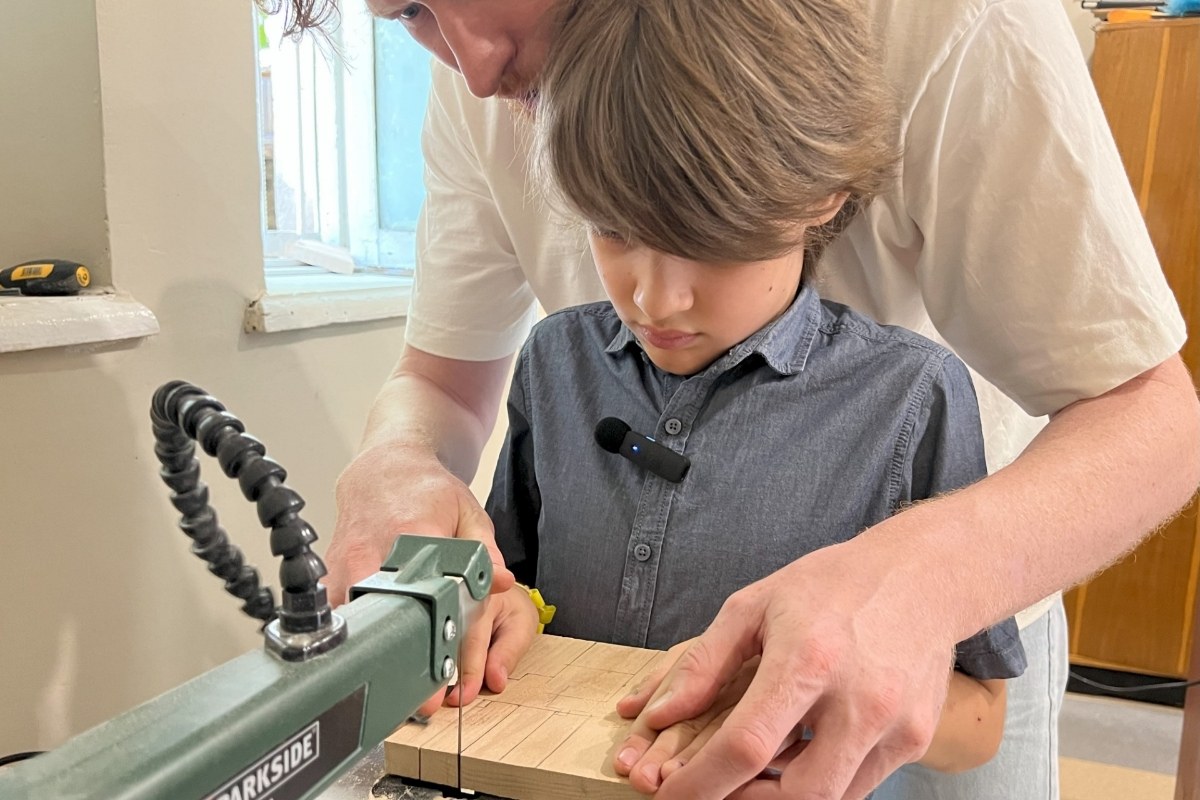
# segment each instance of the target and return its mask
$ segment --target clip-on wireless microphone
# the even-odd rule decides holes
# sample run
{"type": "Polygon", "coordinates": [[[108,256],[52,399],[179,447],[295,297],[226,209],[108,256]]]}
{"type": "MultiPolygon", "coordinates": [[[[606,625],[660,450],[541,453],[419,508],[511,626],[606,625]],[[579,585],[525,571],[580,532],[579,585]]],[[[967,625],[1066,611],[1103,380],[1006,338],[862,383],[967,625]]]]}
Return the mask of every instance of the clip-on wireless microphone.
{"type": "Polygon", "coordinates": [[[670,482],[677,483],[681,482],[690,468],[690,460],[648,437],[633,431],[627,423],[615,417],[608,417],[598,422],[594,433],[597,443],[605,450],[611,453],[618,454],[670,482]]]}

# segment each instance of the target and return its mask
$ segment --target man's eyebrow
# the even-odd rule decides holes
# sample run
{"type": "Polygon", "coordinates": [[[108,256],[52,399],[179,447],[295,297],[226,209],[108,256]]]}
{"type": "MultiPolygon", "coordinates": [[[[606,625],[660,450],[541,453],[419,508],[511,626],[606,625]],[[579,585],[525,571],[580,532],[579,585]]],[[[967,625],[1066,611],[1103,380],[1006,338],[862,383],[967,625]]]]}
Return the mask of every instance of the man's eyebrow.
{"type": "Polygon", "coordinates": [[[383,10],[375,6],[383,4],[379,3],[374,3],[369,0],[367,0],[364,4],[371,15],[378,18],[383,18],[383,10]]]}

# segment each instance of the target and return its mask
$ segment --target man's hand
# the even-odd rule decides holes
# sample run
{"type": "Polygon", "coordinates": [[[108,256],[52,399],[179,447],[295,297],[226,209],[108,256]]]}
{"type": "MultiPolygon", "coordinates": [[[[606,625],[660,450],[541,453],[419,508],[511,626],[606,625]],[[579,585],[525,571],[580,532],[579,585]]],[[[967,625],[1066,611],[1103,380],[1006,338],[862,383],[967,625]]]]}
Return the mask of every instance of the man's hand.
{"type": "Polygon", "coordinates": [[[464,642],[458,685],[448,693],[440,692],[419,708],[417,715],[431,716],[444,703],[453,706],[470,704],[485,686],[492,692],[499,693],[506,688],[508,675],[527,651],[537,633],[538,613],[526,590],[515,586],[506,592],[489,597],[484,612],[468,633],[464,642]]]}
{"type": "MultiPolygon", "coordinates": [[[[665,765],[658,800],[717,800],[724,797],[859,800],[897,768],[922,756],[933,735],[944,699],[955,638],[936,622],[938,609],[926,606],[885,548],[861,547],[862,538],[811,554],[729,598],[709,629],[678,660],[651,695],[641,691],[637,700],[648,702],[635,723],[635,731],[658,731],[720,711],[720,698],[750,660],[761,654],[761,662],[744,695],[717,730],[715,725],[700,728],[707,740],[682,752],[687,763],[665,765]],[[802,725],[814,730],[813,740],[783,770],[780,780],[756,780],[802,725]]],[[[647,753],[645,736],[625,743],[647,753]]],[[[632,712],[639,701],[627,701],[623,711],[632,712]]]]}
{"type": "Polygon", "coordinates": [[[437,459],[418,449],[386,444],[365,451],[355,458],[339,478],[336,490],[338,516],[326,560],[330,571],[323,581],[334,606],[345,601],[349,587],[376,572],[390,551],[397,536],[404,534],[470,539],[482,542],[487,546],[494,569],[492,593],[503,592],[512,587],[514,580],[495,544],[492,524],[466,484],[447,471],[437,459]]]}
{"type": "Polygon", "coordinates": [[[390,551],[397,536],[404,534],[469,539],[483,542],[489,551],[494,571],[492,593],[503,592],[512,587],[514,579],[495,543],[492,524],[467,485],[446,470],[438,460],[416,449],[384,445],[363,452],[355,458],[339,478],[336,489],[338,517],[327,555],[329,573],[323,581],[334,606],[345,602],[349,587],[376,572],[390,551]]]}
{"type": "Polygon", "coordinates": [[[350,585],[376,572],[390,551],[396,537],[403,534],[465,538],[483,542],[488,548],[494,568],[492,592],[504,592],[514,583],[495,544],[493,526],[465,483],[474,475],[482,451],[495,422],[511,358],[485,362],[470,362],[438,357],[407,345],[393,374],[379,394],[367,422],[363,448],[338,479],[336,490],[338,517],[326,560],[330,572],[323,581],[334,606],[344,602],[350,585]]]}

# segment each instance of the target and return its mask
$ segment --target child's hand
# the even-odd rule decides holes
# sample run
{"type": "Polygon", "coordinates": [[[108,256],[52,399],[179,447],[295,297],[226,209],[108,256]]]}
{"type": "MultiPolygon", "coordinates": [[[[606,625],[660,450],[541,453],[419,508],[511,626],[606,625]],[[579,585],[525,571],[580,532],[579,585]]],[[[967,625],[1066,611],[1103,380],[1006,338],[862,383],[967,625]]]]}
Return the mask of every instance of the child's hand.
{"type": "MultiPolygon", "coordinates": [[[[760,662],[757,657],[745,664],[740,672],[724,687],[708,710],[698,717],[678,723],[660,731],[649,730],[639,719],[618,751],[614,764],[617,773],[629,777],[631,785],[639,792],[652,795],[670,773],[678,769],[713,735],[748,688],[760,662]]],[[[644,707],[660,699],[663,679],[694,640],[688,640],[673,647],[658,669],[636,691],[618,702],[618,713],[627,718],[638,717],[644,707]]]]}
{"type": "Polygon", "coordinates": [[[488,597],[479,619],[469,630],[463,644],[459,684],[448,691],[440,691],[423,704],[413,716],[427,719],[443,705],[458,706],[460,690],[465,706],[477,697],[484,684],[493,692],[501,692],[506,687],[508,674],[528,649],[537,632],[538,618],[537,610],[525,589],[515,586],[508,591],[488,597]]]}
{"type": "Polygon", "coordinates": [[[446,696],[447,705],[456,706],[460,704],[459,696],[461,691],[463,706],[475,700],[485,683],[490,691],[500,693],[507,685],[508,675],[528,649],[537,633],[538,619],[537,609],[526,590],[517,585],[506,592],[491,596],[482,618],[470,630],[464,643],[460,670],[461,676],[459,685],[446,696]]]}
{"type": "Polygon", "coordinates": [[[509,674],[528,649],[538,631],[538,611],[526,590],[518,586],[486,598],[484,612],[467,633],[467,637],[462,646],[462,660],[458,666],[461,678],[456,687],[447,692],[438,692],[416,711],[415,717],[429,717],[443,705],[458,705],[458,692],[462,691],[463,705],[470,703],[477,697],[486,680],[488,690],[501,693],[509,680],[509,674]]]}
{"type": "Polygon", "coordinates": [[[419,708],[414,717],[429,718],[442,704],[458,706],[460,686],[465,706],[477,697],[485,682],[489,690],[500,693],[505,687],[509,673],[528,649],[537,632],[538,612],[526,590],[515,586],[506,592],[490,596],[478,621],[471,627],[463,644],[459,685],[448,692],[439,692],[419,708]]]}

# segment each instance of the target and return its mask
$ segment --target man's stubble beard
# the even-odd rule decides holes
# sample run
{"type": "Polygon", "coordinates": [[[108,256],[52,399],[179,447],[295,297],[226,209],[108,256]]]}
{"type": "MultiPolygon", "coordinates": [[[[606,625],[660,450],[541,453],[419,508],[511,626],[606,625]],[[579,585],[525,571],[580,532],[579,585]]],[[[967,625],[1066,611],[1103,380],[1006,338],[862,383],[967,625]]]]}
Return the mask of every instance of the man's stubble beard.
{"type": "Polygon", "coordinates": [[[524,122],[531,123],[536,122],[536,111],[538,103],[538,90],[534,88],[528,88],[515,95],[508,95],[503,98],[511,113],[518,119],[524,122]]]}

